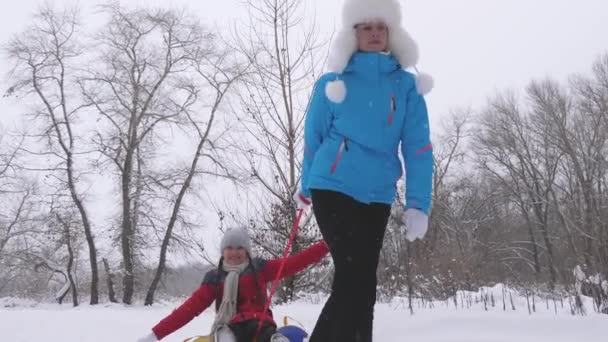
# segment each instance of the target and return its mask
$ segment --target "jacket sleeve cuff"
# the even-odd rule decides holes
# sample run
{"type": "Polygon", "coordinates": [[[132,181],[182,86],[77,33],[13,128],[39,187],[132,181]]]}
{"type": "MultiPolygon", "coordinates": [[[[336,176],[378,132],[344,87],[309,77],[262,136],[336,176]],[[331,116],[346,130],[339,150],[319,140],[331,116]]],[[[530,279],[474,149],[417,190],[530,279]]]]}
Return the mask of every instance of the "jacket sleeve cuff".
{"type": "Polygon", "coordinates": [[[430,208],[427,206],[422,205],[419,201],[413,200],[407,200],[406,202],[405,209],[415,209],[419,210],[423,212],[428,216],[430,211],[430,208]]]}
{"type": "Polygon", "coordinates": [[[309,188],[302,188],[301,190],[301,194],[305,196],[308,200],[311,200],[311,192],[309,188]]]}

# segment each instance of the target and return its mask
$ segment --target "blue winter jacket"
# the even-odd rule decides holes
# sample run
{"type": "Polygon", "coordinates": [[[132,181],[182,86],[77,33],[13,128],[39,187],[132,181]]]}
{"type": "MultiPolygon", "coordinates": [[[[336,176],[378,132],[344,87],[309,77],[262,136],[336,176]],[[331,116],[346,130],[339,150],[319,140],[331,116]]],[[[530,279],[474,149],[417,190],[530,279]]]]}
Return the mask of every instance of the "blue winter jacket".
{"type": "Polygon", "coordinates": [[[402,69],[395,58],[389,54],[358,52],[352,56],[343,74],[326,73],[317,81],[310,100],[305,119],[305,144],[301,185],[303,195],[310,197],[310,189],[332,190],[346,194],[363,203],[381,203],[392,204],[396,195],[396,184],[402,173],[402,165],[398,154],[400,141],[406,173],[406,190],[405,207],[419,209],[428,214],[431,202],[433,161],[428,115],[424,98],[417,92],[414,75],[402,69]],[[328,99],[325,90],[327,83],[338,79],[344,81],[347,95],[342,103],[334,103],[328,99]]]}

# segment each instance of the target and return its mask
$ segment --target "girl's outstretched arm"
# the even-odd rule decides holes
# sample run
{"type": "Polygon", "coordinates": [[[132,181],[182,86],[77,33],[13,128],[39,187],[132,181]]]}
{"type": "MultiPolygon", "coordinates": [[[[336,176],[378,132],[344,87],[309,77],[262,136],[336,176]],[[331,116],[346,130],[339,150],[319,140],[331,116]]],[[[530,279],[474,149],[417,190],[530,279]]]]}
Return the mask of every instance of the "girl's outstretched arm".
{"type": "Polygon", "coordinates": [[[215,301],[215,285],[216,277],[212,276],[213,271],[207,274],[201,286],[181,305],[165,318],[158,323],[152,330],[158,339],[159,340],[174,332],[182,327],[192,320],[195,317],[199,315],[215,301]]]}
{"type": "MultiPolygon", "coordinates": [[[[303,250],[299,253],[293,256],[287,257],[280,279],[293,275],[303,270],[310,265],[317,263],[328,254],[329,250],[325,242],[321,241],[303,250]]],[[[275,279],[279,270],[282,258],[270,260],[266,263],[262,271],[262,273],[266,281],[270,281],[275,279]]]]}

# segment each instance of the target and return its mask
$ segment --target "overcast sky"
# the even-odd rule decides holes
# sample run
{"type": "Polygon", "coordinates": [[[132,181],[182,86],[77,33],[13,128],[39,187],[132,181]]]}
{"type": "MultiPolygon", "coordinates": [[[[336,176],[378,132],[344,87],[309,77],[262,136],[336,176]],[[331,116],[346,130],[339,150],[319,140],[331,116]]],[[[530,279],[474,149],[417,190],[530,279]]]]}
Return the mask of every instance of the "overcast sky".
{"type": "MultiPolygon", "coordinates": [[[[562,80],[571,73],[589,72],[592,61],[601,53],[608,52],[608,0],[404,0],[404,26],[418,42],[421,52],[420,69],[433,75],[436,81],[436,87],[427,97],[432,122],[435,126],[450,108],[469,107],[478,108],[484,104],[486,97],[501,89],[510,88],[520,89],[531,79],[549,76],[562,80]]],[[[223,27],[245,15],[240,0],[122,0],[121,3],[132,5],[143,4],[188,6],[208,24],[223,27]]],[[[5,44],[11,35],[22,30],[27,26],[30,14],[44,1],[34,0],[0,0],[0,44],[5,44]]],[[[323,34],[329,35],[339,24],[341,0],[307,0],[309,13],[316,11],[318,25],[323,34]]],[[[0,126],[11,129],[21,113],[17,105],[0,96],[0,126]]],[[[4,76],[9,67],[3,53],[0,58],[0,95],[8,88],[4,76]]],[[[79,4],[84,8],[85,24],[90,24],[92,8],[98,1],[80,0],[79,4]]],[[[73,4],[74,1],[54,0],[55,4],[73,4]]]]}
{"type": "MultiPolygon", "coordinates": [[[[436,78],[436,87],[427,98],[433,122],[450,108],[483,105],[485,97],[498,89],[509,87],[520,89],[532,78],[550,76],[561,79],[574,72],[588,72],[591,63],[597,55],[608,50],[608,0],[403,0],[404,25],[419,43],[421,51],[420,68],[436,78]]],[[[187,6],[200,15],[207,23],[222,26],[237,19],[244,14],[240,0],[121,0],[125,4],[171,4],[179,6],[187,6]]],[[[3,1],[0,5],[0,43],[5,43],[10,35],[21,30],[27,23],[29,14],[43,1],[35,0],[3,1]]],[[[309,13],[316,10],[319,28],[328,35],[339,23],[341,0],[308,0],[309,13]]],[[[6,114],[15,112],[14,108],[7,108],[6,100],[0,100],[0,122],[6,122],[6,114]]],[[[82,0],[78,4],[89,9],[98,1],[82,0]]],[[[0,71],[3,76],[7,69],[7,63],[3,55],[0,61],[0,71]]],[[[71,1],[54,0],[54,4],[75,3],[71,1]]],[[[3,82],[0,93],[7,87],[3,82]]]]}

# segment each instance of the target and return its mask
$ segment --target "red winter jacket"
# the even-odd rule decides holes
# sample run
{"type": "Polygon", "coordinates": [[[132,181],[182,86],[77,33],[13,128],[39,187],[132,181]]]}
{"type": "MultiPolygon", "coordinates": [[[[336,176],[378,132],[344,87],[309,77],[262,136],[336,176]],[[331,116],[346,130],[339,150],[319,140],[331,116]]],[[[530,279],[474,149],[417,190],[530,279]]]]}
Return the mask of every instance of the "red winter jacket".
{"type": "MultiPolygon", "coordinates": [[[[274,280],[279,270],[281,259],[267,260],[255,257],[248,268],[240,275],[238,288],[237,313],[231,322],[239,322],[251,319],[261,319],[274,322],[271,311],[263,313],[267,297],[266,284],[274,280]],[[257,277],[257,286],[255,282],[257,277]]],[[[181,328],[209,307],[214,301],[223,298],[223,282],[228,272],[215,269],[207,272],[201,285],[186,301],[169,315],[151,329],[159,340],[181,328]]],[[[293,256],[287,257],[280,279],[293,275],[310,265],[319,262],[329,251],[325,242],[319,242],[293,256]]]]}

